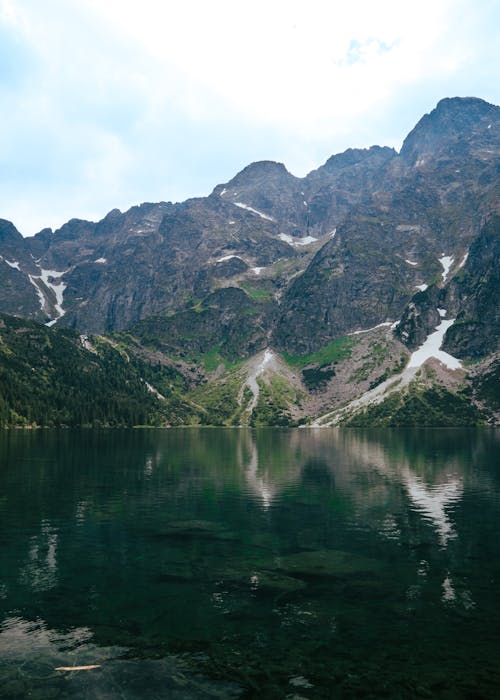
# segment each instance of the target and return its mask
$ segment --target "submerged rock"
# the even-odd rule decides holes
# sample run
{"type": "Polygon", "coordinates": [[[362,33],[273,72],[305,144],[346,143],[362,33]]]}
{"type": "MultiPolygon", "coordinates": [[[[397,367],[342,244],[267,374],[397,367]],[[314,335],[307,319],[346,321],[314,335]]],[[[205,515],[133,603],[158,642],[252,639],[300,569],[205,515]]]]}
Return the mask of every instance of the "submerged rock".
{"type": "Polygon", "coordinates": [[[202,537],[212,539],[237,539],[236,535],[228,530],[224,525],[213,521],[192,519],[194,520],[168,522],[168,525],[157,532],[158,535],[166,537],[180,537],[178,538],[202,537]]]}
{"type": "Polygon", "coordinates": [[[377,561],[344,551],[338,550],[319,550],[311,552],[302,552],[280,558],[278,569],[294,576],[309,576],[342,577],[364,573],[375,573],[380,567],[377,561]]]}

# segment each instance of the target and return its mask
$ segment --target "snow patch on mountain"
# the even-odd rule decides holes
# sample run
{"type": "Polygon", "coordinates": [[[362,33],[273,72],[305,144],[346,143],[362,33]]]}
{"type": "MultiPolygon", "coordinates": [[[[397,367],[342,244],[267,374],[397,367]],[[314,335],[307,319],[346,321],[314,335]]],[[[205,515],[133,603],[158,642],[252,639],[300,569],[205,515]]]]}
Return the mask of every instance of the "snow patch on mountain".
{"type": "Polygon", "coordinates": [[[151,393],[161,400],[165,400],[165,397],[154,387],[149,383],[146,381],[145,383],[148,390],[151,393]]]}
{"type": "Polygon", "coordinates": [[[224,262],[231,259],[235,258],[242,259],[241,257],[235,254],[231,254],[224,256],[216,260],[217,263],[224,262]]]}
{"type": "Polygon", "coordinates": [[[462,368],[462,364],[460,360],[445,352],[440,349],[446,332],[453,324],[455,319],[443,320],[437,327],[433,333],[429,335],[423,345],[413,353],[408,364],[407,368],[418,368],[428,359],[432,357],[437,359],[450,369],[454,370],[462,368]]]}
{"type": "Polygon", "coordinates": [[[449,272],[454,260],[454,258],[450,256],[443,255],[439,260],[443,268],[442,279],[443,284],[445,282],[448,276],[449,272]]]}
{"type": "Polygon", "coordinates": [[[35,288],[39,300],[40,306],[42,311],[45,311],[46,299],[37,282],[41,278],[32,276],[33,275],[28,274],[28,278],[30,282],[35,288]]]}
{"type": "Polygon", "coordinates": [[[274,218],[259,211],[243,203],[239,202],[234,202],[235,206],[236,206],[243,209],[255,214],[264,219],[267,220],[274,222],[275,220],[274,218]]]}
{"type": "Polygon", "coordinates": [[[57,316],[45,324],[50,327],[54,325],[66,313],[62,306],[63,302],[63,297],[67,284],[62,280],[62,276],[68,272],[68,269],[62,272],[40,268],[40,275],[28,275],[29,280],[36,290],[39,299],[41,310],[48,315],[52,305],[52,301],[47,297],[46,290],[52,291],[55,297],[55,304],[53,304],[57,316]]]}
{"type": "Polygon", "coordinates": [[[307,236],[299,238],[295,238],[289,235],[284,233],[280,233],[278,237],[283,241],[294,247],[308,245],[317,241],[318,239],[311,236],[307,236]]]}
{"type": "Polygon", "coordinates": [[[365,329],[359,330],[349,333],[347,334],[351,336],[369,332],[383,327],[394,327],[394,322],[390,321],[386,321],[388,322],[383,322],[373,327],[365,329]]]}
{"type": "Polygon", "coordinates": [[[4,258],[3,257],[4,262],[12,268],[17,270],[20,271],[20,263],[15,261],[13,262],[10,261],[4,258]]]}
{"type": "Polygon", "coordinates": [[[257,404],[259,396],[259,387],[257,379],[270,365],[274,359],[274,354],[270,349],[266,349],[262,356],[258,356],[257,363],[254,362],[251,367],[246,381],[244,385],[249,387],[253,395],[253,397],[247,409],[248,414],[250,417],[254,409],[257,404]]]}
{"type": "Polygon", "coordinates": [[[420,367],[430,358],[436,358],[449,369],[453,370],[462,369],[461,361],[440,349],[446,332],[454,323],[455,319],[441,321],[434,332],[430,334],[422,345],[412,354],[406,367],[400,374],[390,377],[377,386],[351,402],[344,407],[328,413],[312,423],[312,427],[323,427],[337,425],[344,416],[352,411],[373,404],[380,403],[393,393],[400,390],[409,385],[416,375],[420,367]]]}

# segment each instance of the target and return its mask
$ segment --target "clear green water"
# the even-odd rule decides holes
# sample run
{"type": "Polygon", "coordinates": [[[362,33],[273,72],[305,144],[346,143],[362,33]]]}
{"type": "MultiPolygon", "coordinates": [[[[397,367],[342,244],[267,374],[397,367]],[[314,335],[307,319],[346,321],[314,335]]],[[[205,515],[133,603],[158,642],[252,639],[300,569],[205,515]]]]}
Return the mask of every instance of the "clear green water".
{"type": "Polygon", "coordinates": [[[0,434],[0,698],[148,698],[465,698],[500,698],[500,468],[498,458],[499,431],[417,430],[369,431],[341,430],[188,430],[13,432],[0,434]],[[100,668],[81,671],[55,671],[57,667],[93,664],[100,668]]]}

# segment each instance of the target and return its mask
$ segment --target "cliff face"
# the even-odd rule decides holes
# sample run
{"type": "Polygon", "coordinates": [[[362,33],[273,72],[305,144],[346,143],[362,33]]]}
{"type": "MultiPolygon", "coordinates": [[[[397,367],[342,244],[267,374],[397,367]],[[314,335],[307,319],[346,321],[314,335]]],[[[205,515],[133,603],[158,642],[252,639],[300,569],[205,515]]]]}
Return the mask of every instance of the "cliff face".
{"type": "Polygon", "coordinates": [[[46,229],[30,239],[23,239],[10,222],[0,221],[0,311],[86,333],[126,331],[174,356],[189,358],[215,351],[228,358],[247,358],[268,347],[295,357],[317,353],[336,340],[383,324],[394,324],[394,340],[414,352],[443,319],[456,319],[445,335],[443,349],[464,360],[478,360],[498,351],[499,298],[500,108],[475,98],[443,99],[431,113],[423,117],[407,137],[399,154],[390,148],[348,149],[303,178],[295,178],[282,164],[266,161],[250,164],[227,183],[218,185],[209,196],[175,204],[167,202],[141,204],[124,213],[114,209],[99,223],[73,219],[56,232],[46,229]]]}

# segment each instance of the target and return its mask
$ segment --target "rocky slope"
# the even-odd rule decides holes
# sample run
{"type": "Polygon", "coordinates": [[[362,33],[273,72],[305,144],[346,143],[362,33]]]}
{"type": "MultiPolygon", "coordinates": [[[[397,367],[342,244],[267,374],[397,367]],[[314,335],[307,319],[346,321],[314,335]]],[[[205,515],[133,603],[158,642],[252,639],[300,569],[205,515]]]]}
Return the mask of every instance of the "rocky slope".
{"type": "MultiPolygon", "coordinates": [[[[124,213],[114,209],[100,223],[72,220],[57,231],[44,230],[32,238],[23,238],[10,222],[0,221],[0,312],[87,334],[121,333],[120,339],[138,356],[161,358],[162,363],[184,362],[180,371],[204,376],[204,390],[193,398],[199,407],[190,420],[205,422],[210,411],[221,422],[286,423],[316,419],[323,424],[352,421],[360,410],[365,415],[362,421],[402,421],[396,399],[404,405],[409,391],[446,391],[465,400],[471,422],[496,421],[494,401],[499,336],[500,108],[475,98],[443,99],[408,135],[399,154],[390,148],[348,149],[302,179],[292,176],[282,164],[267,161],[251,164],[227,183],[216,186],[210,196],[179,203],[141,204],[124,213]],[[350,405],[361,395],[400,375],[405,362],[438,330],[441,351],[462,361],[457,368],[428,358],[389,397],[378,393],[374,406],[390,398],[394,408],[369,418],[368,404],[350,405]],[[273,353],[274,360],[252,381],[248,380],[266,350],[273,353]],[[342,406],[351,406],[342,418],[334,412],[342,406]]],[[[189,380],[182,396],[198,390],[189,380]]]]}

